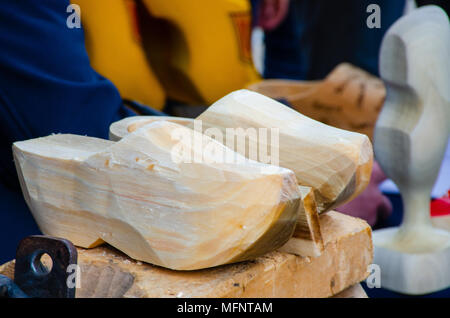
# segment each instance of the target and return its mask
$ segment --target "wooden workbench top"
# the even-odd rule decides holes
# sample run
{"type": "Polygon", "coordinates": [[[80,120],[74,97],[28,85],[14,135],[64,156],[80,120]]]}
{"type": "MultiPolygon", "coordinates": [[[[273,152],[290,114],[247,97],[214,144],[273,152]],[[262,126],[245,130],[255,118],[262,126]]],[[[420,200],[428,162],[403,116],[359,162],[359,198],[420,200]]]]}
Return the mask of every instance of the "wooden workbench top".
{"type": "MultiPolygon", "coordinates": [[[[81,288],[77,289],[76,297],[329,297],[337,294],[365,279],[368,275],[367,268],[372,261],[373,252],[370,226],[362,220],[334,212],[328,212],[320,216],[321,227],[325,248],[321,256],[315,257],[303,257],[276,251],[255,260],[196,271],[175,271],[132,260],[117,250],[108,246],[102,246],[92,249],[78,248],[78,262],[81,268],[81,288]]],[[[13,277],[14,263],[13,261],[0,266],[0,274],[13,277]]]]}

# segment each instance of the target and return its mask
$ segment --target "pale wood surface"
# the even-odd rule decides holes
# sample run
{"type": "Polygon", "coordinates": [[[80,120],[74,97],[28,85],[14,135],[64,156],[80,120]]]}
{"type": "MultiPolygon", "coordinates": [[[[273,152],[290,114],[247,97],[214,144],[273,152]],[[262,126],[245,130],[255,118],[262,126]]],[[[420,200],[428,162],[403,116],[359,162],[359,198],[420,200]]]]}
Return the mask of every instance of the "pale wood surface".
{"type": "MultiPolygon", "coordinates": [[[[258,151],[266,151],[272,160],[278,156],[279,166],[290,169],[295,172],[299,185],[313,187],[316,202],[319,212],[329,210],[357,196],[367,185],[370,178],[373,156],[371,143],[367,136],[329,126],[309,118],[290,108],[266,96],[247,90],[241,90],[230,93],[210,106],[206,111],[196,118],[202,125],[205,130],[209,128],[213,131],[218,129],[224,137],[230,129],[253,130],[255,134],[247,133],[244,137],[247,145],[252,145],[256,143],[258,151]],[[280,138],[259,138],[257,132],[259,128],[276,128],[280,138]]],[[[249,157],[250,151],[245,147],[241,147],[232,140],[227,140],[227,146],[245,156],[249,157]]]]}
{"type": "MultiPolygon", "coordinates": [[[[367,268],[372,261],[372,252],[371,229],[365,221],[335,212],[328,212],[320,216],[325,249],[320,257],[302,257],[280,252],[272,252],[255,260],[208,269],[187,272],[170,270],[144,263],[134,261],[115,249],[105,246],[100,246],[93,249],[78,249],[81,268],[81,289],[77,289],[77,297],[329,297],[337,294],[365,279],[368,275],[367,268]]],[[[14,261],[0,266],[0,274],[13,277],[14,261]]],[[[355,293],[360,297],[361,293],[355,293]]]]}
{"type": "MultiPolygon", "coordinates": [[[[302,195],[302,203],[300,207],[298,223],[292,237],[280,250],[303,256],[319,256],[323,249],[323,244],[320,229],[320,225],[318,221],[318,211],[314,191],[311,187],[299,186],[299,189],[302,195]]],[[[112,124],[109,131],[110,140],[118,141],[140,127],[152,122],[160,120],[174,122],[186,126],[193,127],[194,121],[191,119],[175,117],[153,116],[135,116],[120,120],[112,124]]]]}
{"type": "Polygon", "coordinates": [[[249,85],[249,89],[273,98],[286,100],[293,108],[304,115],[329,125],[340,128],[365,134],[372,139],[375,124],[385,98],[385,88],[381,80],[358,68],[347,63],[341,63],[322,81],[304,81],[273,79],[265,80],[249,85]]]}
{"type": "Polygon", "coordinates": [[[176,123],[185,126],[187,126],[193,122],[193,119],[180,117],[162,116],[134,116],[125,118],[110,125],[109,130],[109,139],[112,141],[118,141],[130,133],[147,124],[157,121],[168,121],[176,123]]]}
{"type": "Polygon", "coordinates": [[[223,138],[219,141],[249,158],[249,148],[257,148],[258,158],[250,158],[262,160],[260,153],[265,151],[272,159],[279,153],[279,161],[270,163],[294,170],[302,193],[302,203],[299,215],[299,219],[293,239],[284,246],[282,250],[305,256],[319,256],[323,248],[318,219],[318,213],[324,212],[357,196],[366,186],[370,177],[373,156],[371,144],[366,136],[328,126],[307,117],[265,96],[246,90],[240,90],[226,96],[215,103],[195,120],[171,117],[135,117],[127,118],[112,124],[110,128],[110,139],[119,140],[146,123],[160,119],[179,123],[194,129],[201,133],[210,134],[218,139],[217,129],[223,138]],[[243,136],[233,136],[231,142],[227,138],[227,129],[256,129],[260,128],[275,128],[279,130],[279,139],[275,140],[272,136],[253,136],[249,133],[243,136]],[[238,147],[240,137],[244,139],[244,149],[238,147]]]}
{"type": "Polygon", "coordinates": [[[324,246],[319,219],[318,211],[315,200],[313,188],[308,187],[298,186],[301,193],[301,200],[299,218],[293,235],[288,242],[278,250],[302,256],[318,256],[322,253],[324,246]]]}
{"type": "Polygon", "coordinates": [[[77,246],[93,247],[103,242],[108,243],[135,259],[174,269],[192,270],[252,259],[282,246],[291,237],[297,223],[301,196],[294,173],[287,169],[248,160],[205,135],[197,135],[189,128],[166,121],[158,121],[145,126],[129,134],[118,142],[73,135],[55,135],[14,143],[13,150],[24,196],[42,232],[52,236],[68,238],[77,246]],[[185,158],[173,157],[173,149],[181,144],[188,154],[202,154],[201,162],[185,162],[185,158]],[[217,162],[204,148],[211,145],[236,159],[231,162],[217,162]],[[182,141],[173,138],[174,131],[182,135],[182,141]]]}
{"type": "Polygon", "coordinates": [[[443,10],[435,6],[426,6],[413,11],[396,22],[388,31],[383,40],[380,56],[380,74],[387,87],[387,97],[376,125],[374,148],[377,160],[388,177],[394,181],[400,190],[404,205],[403,221],[400,227],[374,231],[375,263],[381,266],[381,280],[383,287],[396,291],[409,294],[423,294],[450,287],[450,232],[433,227],[430,219],[429,204],[431,189],[438,176],[439,168],[442,161],[450,132],[450,26],[448,18],[443,10]]]}
{"type": "MultiPolygon", "coordinates": [[[[328,126],[313,120],[265,96],[245,90],[231,93],[214,104],[194,121],[187,119],[171,117],[160,117],[160,120],[177,121],[207,135],[209,130],[219,130],[223,137],[227,137],[227,129],[246,129],[275,128],[280,130],[279,140],[273,140],[268,135],[265,139],[249,134],[243,136],[245,145],[241,150],[237,145],[239,136],[233,136],[234,140],[219,140],[231,148],[248,157],[250,148],[256,144],[259,153],[266,151],[272,157],[279,153],[279,162],[273,163],[293,170],[296,174],[297,180],[303,189],[302,202],[298,224],[293,238],[284,246],[283,250],[305,256],[319,256],[323,248],[317,214],[347,201],[358,195],[367,186],[372,164],[372,150],[370,141],[363,135],[328,126]]],[[[112,124],[110,128],[110,138],[117,141],[145,123],[158,120],[158,117],[130,117],[112,124]]],[[[218,138],[215,132],[213,137],[218,138]]]]}

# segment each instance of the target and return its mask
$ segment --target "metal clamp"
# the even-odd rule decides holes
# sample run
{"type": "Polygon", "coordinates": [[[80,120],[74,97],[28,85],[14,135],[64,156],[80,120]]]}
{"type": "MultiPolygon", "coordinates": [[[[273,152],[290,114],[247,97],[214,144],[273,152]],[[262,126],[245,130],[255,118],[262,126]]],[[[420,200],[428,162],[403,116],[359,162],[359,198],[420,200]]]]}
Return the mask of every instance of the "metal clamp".
{"type": "Polygon", "coordinates": [[[69,265],[77,264],[77,251],[71,242],[65,239],[41,235],[35,235],[24,238],[19,244],[16,255],[14,282],[5,276],[0,275],[0,297],[25,297],[50,298],[75,298],[75,284],[69,284],[69,279],[74,277],[72,273],[68,272],[69,265]],[[51,269],[46,268],[40,259],[43,254],[48,254],[52,261],[52,265],[51,269]]]}

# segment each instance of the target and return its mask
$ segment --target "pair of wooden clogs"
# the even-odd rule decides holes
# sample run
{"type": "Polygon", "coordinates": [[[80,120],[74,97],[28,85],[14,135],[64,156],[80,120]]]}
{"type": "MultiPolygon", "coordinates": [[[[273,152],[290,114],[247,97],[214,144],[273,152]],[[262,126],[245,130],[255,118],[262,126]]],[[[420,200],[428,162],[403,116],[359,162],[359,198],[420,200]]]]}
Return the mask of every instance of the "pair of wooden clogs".
{"type": "Polygon", "coordinates": [[[322,248],[317,221],[317,215],[353,198],[362,191],[369,181],[373,157],[371,144],[367,136],[331,127],[311,119],[276,101],[255,92],[240,90],[226,96],[215,103],[195,120],[182,119],[134,117],[111,125],[111,141],[83,136],[62,134],[13,143],[15,161],[25,198],[42,232],[50,235],[68,238],[77,246],[90,247],[107,242],[133,258],[172,269],[191,270],[251,259],[283,246],[296,231],[300,248],[306,250],[305,254],[318,254],[322,248]],[[230,129],[244,132],[243,139],[231,142],[220,140],[219,135],[226,136],[230,129]],[[195,132],[196,123],[201,122],[208,130],[195,132]],[[256,149],[257,157],[252,157],[252,150],[256,149]],[[264,151],[268,160],[261,160],[264,151]],[[239,147],[239,142],[244,142],[247,146],[239,147]]]}

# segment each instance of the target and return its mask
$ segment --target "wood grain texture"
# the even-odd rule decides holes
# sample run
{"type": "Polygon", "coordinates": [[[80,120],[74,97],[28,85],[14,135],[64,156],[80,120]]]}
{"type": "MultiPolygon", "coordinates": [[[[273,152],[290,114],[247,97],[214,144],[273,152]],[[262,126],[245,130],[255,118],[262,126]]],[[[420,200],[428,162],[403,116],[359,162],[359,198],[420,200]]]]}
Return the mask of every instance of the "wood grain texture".
{"type": "MultiPolygon", "coordinates": [[[[311,187],[299,186],[299,190],[301,194],[302,199],[298,213],[299,213],[298,223],[294,232],[293,238],[281,248],[281,250],[303,256],[319,256],[323,250],[323,243],[320,230],[320,225],[318,221],[318,210],[315,198],[314,191],[311,187]]],[[[120,120],[112,124],[109,131],[110,140],[118,141],[140,127],[152,122],[160,120],[168,121],[180,124],[189,127],[193,127],[194,123],[193,119],[175,117],[153,116],[135,116],[120,120]]]]}
{"type": "Polygon", "coordinates": [[[298,186],[301,193],[301,201],[299,213],[299,219],[292,237],[286,244],[282,246],[279,250],[301,256],[318,256],[322,253],[324,246],[319,219],[319,215],[314,196],[314,192],[312,188],[308,187],[298,186]]]}
{"type": "Polygon", "coordinates": [[[273,79],[266,80],[248,85],[249,89],[272,98],[285,100],[295,109],[302,114],[331,126],[365,134],[372,140],[376,121],[385,98],[385,88],[381,80],[362,70],[348,63],[343,63],[336,66],[324,80],[318,81],[304,81],[273,79]]]}
{"type": "MultiPolygon", "coordinates": [[[[335,128],[311,119],[276,101],[263,95],[247,90],[240,90],[231,93],[216,102],[197,118],[205,128],[219,129],[225,137],[229,129],[239,129],[243,131],[276,128],[279,134],[279,139],[261,138],[250,133],[244,136],[246,145],[257,145],[258,151],[267,150],[271,156],[278,156],[280,166],[290,169],[295,172],[299,184],[313,188],[316,202],[319,213],[333,208],[356,197],[367,185],[370,178],[373,156],[371,143],[367,136],[360,134],[335,128]]],[[[227,146],[245,156],[249,156],[250,151],[245,147],[239,147],[239,143],[227,139],[227,146]]]]}
{"type": "MultiPolygon", "coordinates": [[[[251,158],[261,160],[260,151],[267,151],[270,156],[279,156],[279,165],[295,171],[298,183],[306,189],[302,196],[303,205],[300,210],[299,223],[294,234],[295,239],[284,246],[283,250],[305,256],[319,256],[323,248],[318,221],[318,214],[350,200],[359,194],[366,186],[370,177],[372,162],[372,145],[366,136],[334,128],[315,121],[265,96],[245,90],[231,93],[215,103],[194,121],[172,117],[163,117],[162,120],[175,121],[179,120],[185,125],[207,135],[209,129],[218,130],[222,135],[221,142],[245,156],[250,158],[250,148],[256,148],[259,158],[251,158]],[[264,138],[244,132],[242,136],[233,136],[230,143],[228,129],[238,130],[259,129],[275,128],[280,130],[279,140],[272,140],[272,136],[264,138]],[[239,142],[243,143],[244,147],[239,147],[239,142]]],[[[158,117],[131,117],[112,124],[110,128],[110,138],[118,140],[143,124],[158,119],[158,117]]],[[[219,134],[213,133],[214,138],[219,134]]]]}
{"type": "Polygon", "coordinates": [[[386,175],[394,181],[400,190],[404,205],[404,215],[401,227],[381,230],[374,232],[375,262],[381,266],[382,285],[395,291],[411,294],[423,294],[450,287],[450,232],[433,228],[430,218],[429,204],[431,190],[438,175],[450,132],[450,26],[448,18],[443,10],[435,6],[426,6],[413,11],[396,22],[388,31],[383,39],[380,56],[380,74],[387,87],[387,97],[376,125],[374,148],[377,159],[386,175]]]}
{"type": "Polygon", "coordinates": [[[301,197],[294,173],[288,169],[271,166],[246,159],[205,135],[196,135],[191,129],[166,121],[159,121],[147,125],[129,134],[118,142],[73,135],[56,135],[14,143],[13,147],[16,166],[25,198],[41,231],[46,234],[71,240],[75,245],[83,247],[95,247],[103,242],[107,242],[135,259],[174,269],[190,270],[215,266],[255,258],[280,247],[291,237],[296,225],[301,197]],[[201,152],[204,157],[202,162],[186,162],[172,151],[179,141],[172,138],[174,132],[180,133],[189,140],[183,138],[182,145],[186,151],[201,152]],[[238,162],[225,163],[215,162],[208,152],[202,150],[209,145],[237,157],[238,162]],[[194,146],[197,137],[202,141],[200,147],[194,146]]]}
{"type": "MultiPolygon", "coordinates": [[[[187,272],[170,270],[133,260],[120,252],[108,246],[102,246],[91,249],[78,248],[78,260],[81,267],[81,288],[77,290],[76,297],[330,297],[358,283],[368,276],[367,267],[372,261],[372,251],[371,229],[365,221],[331,211],[320,216],[325,248],[320,257],[303,257],[281,252],[271,252],[255,260],[207,269],[187,272]]],[[[0,266],[0,274],[13,277],[14,261],[0,266]]]]}

